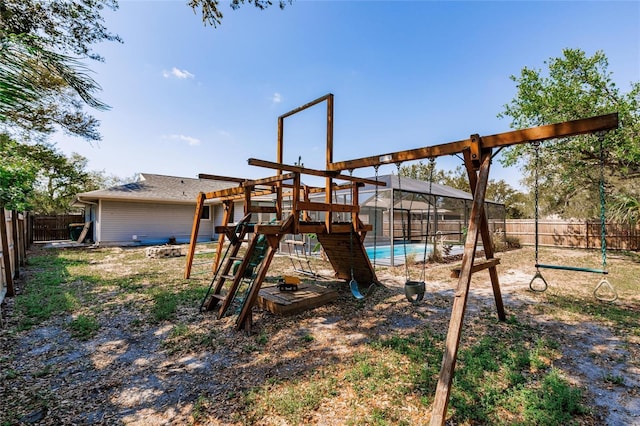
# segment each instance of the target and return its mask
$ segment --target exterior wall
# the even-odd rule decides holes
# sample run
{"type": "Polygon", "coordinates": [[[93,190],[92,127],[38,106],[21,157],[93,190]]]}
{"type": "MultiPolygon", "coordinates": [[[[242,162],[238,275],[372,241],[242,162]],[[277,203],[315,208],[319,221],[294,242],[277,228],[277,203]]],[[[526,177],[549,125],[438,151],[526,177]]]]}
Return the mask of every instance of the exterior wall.
{"type": "MultiPolygon", "coordinates": [[[[95,224],[96,242],[105,245],[152,244],[166,244],[172,236],[178,243],[189,243],[195,208],[195,204],[173,204],[129,202],[101,200],[95,224]]],[[[198,236],[198,241],[211,241],[213,233],[213,219],[201,220],[198,236]]]]}

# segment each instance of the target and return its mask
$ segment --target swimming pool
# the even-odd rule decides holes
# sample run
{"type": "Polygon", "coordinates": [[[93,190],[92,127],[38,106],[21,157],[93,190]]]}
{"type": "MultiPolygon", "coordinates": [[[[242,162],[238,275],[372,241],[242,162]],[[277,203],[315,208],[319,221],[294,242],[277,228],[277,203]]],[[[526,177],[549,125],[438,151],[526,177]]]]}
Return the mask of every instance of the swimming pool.
{"type": "MultiPolygon", "coordinates": [[[[389,260],[391,257],[391,246],[386,245],[384,246],[378,246],[374,248],[374,246],[366,247],[367,254],[372,261],[375,254],[375,259],[378,260],[382,259],[389,260]]],[[[425,248],[424,243],[406,243],[406,253],[408,256],[413,255],[415,256],[415,260],[420,261],[424,260],[425,248]]],[[[393,258],[399,262],[404,262],[405,246],[401,241],[393,245],[393,258]]],[[[426,251],[427,257],[432,249],[431,245],[428,245],[426,251]]]]}

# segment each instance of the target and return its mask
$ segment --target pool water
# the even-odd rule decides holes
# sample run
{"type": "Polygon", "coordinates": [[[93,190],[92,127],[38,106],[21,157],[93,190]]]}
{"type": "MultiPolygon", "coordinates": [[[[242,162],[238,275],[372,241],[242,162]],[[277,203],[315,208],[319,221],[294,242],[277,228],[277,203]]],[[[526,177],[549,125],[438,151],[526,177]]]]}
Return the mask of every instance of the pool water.
{"type": "MultiPolygon", "coordinates": [[[[387,259],[391,257],[391,246],[379,246],[375,247],[375,252],[373,246],[370,247],[366,247],[366,252],[370,259],[374,259],[374,253],[376,259],[387,259]]],[[[425,251],[425,247],[423,243],[408,243],[406,246],[406,255],[415,255],[417,260],[423,260],[425,251]]],[[[394,258],[398,257],[403,259],[405,252],[405,244],[401,243],[394,244],[393,253],[394,258]]],[[[426,251],[427,255],[431,252],[431,246],[428,246],[426,251]]]]}

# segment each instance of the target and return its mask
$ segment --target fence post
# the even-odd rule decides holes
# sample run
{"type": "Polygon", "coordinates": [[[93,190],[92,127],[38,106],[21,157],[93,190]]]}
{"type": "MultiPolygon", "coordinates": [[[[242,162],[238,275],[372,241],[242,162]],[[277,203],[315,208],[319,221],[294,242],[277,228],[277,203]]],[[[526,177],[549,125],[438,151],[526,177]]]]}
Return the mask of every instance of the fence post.
{"type": "Polygon", "coordinates": [[[589,249],[590,246],[589,241],[589,224],[588,220],[585,220],[585,241],[586,249],[589,249]]]}
{"type": "Polygon", "coordinates": [[[14,265],[14,273],[13,278],[18,279],[20,275],[20,255],[19,251],[18,228],[18,217],[17,210],[12,210],[11,213],[12,233],[13,243],[14,265]]]}
{"type": "Polygon", "coordinates": [[[4,207],[0,207],[0,245],[2,248],[3,265],[4,267],[6,284],[7,290],[6,295],[11,297],[15,295],[15,291],[13,283],[13,279],[11,271],[11,262],[10,257],[6,223],[6,215],[4,207]]]}

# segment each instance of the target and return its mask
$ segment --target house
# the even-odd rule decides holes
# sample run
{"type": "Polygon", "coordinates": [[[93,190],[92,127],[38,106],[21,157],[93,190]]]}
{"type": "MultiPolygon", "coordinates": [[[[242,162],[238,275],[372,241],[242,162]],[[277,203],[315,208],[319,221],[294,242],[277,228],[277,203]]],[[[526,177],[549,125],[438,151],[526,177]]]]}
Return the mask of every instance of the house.
{"type": "MultiPolygon", "coordinates": [[[[87,238],[100,245],[143,245],[164,244],[169,242],[188,243],[191,235],[197,195],[201,192],[208,192],[238,186],[237,182],[179,177],[142,173],[136,182],[104,189],[77,194],[74,202],[74,206],[83,207],[85,212],[85,221],[93,223],[87,238]]],[[[210,200],[203,210],[197,241],[210,241],[216,237],[214,225],[222,223],[223,207],[217,200],[210,200]]],[[[238,220],[243,214],[242,201],[239,208],[234,207],[234,220],[238,220]]]]}

